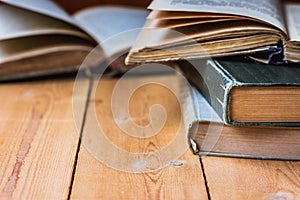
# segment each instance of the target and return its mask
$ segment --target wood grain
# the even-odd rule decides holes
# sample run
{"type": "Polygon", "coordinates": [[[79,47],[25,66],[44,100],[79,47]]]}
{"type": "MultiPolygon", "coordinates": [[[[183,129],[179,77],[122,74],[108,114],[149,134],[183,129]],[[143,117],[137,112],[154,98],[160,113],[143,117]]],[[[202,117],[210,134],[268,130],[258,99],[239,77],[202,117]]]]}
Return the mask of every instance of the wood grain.
{"type": "MultiPolygon", "coordinates": [[[[0,85],[0,97],[1,101],[0,108],[1,112],[0,119],[0,199],[63,199],[67,198],[69,189],[79,136],[75,127],[72,111],[72,92],[74,80],[69,79],[67,80],[39,81],[33,82],[24,82],[4,84],[0,85]]],[[[87,90],[82,90],[80,102],[84,103],[87,94],[87,90]]],[[[84,80],[83,85],[87,85],[84,80]]]]}
{"type": "Polygon", "coordinates": [[[211,198],[214,199],[278,199],[300,199],[300,162],[290,161],[253,160],[249,159],[222,158],[220,157],[203,157],[202,159],[211,198]]]}
{"type": "MultiPolygon", "coordinates": [[[[96,126],[88,125],[91,118],[92,107],[95,107],[96,114],[98,119],[96,123],[100,123],[108,139],[116,146],[131,153],[154,152],[162,148],[170,143],[177,129],[178,118],[181,116],[178,107],[178,103],[167,89],[156,85],[150,85],[141,87],[132,96],[130,107],[131,116],[136,123],[143,126],[149,124],[149,107],[156,102],[162,104],[169,113],[168,118],[164,127],[159,133],[154,136],[146,138],[137,138],[127,135],[119,129],[112,117],[111,108],[111,94],[117,80],[103,80],[100,84],[94,86],[96,97],[91,99],[86,119],[82,145],[80,149],[78,162],[72,192],[71,199],[207,199],[204,181],[199,160],[197,156],[192,155],[189,149],[185,149],[182,156],[175,159],[173,163],[158,169],[152,171],[137,173],[126,172],[108,165],[104,161],[100,162],[95,152],[97,149],[90,149],[89,144],[84,142],[85,136],[90,131],[94,130],[96,126]]],[[[125,158],[113,153],[112,148],[106,147],[101,142],[98,146],[98,150],[104,152],[110,152],[116,163],[125,158]]],[[[124,164],[124,170],[128,167],[124,164]]]]}

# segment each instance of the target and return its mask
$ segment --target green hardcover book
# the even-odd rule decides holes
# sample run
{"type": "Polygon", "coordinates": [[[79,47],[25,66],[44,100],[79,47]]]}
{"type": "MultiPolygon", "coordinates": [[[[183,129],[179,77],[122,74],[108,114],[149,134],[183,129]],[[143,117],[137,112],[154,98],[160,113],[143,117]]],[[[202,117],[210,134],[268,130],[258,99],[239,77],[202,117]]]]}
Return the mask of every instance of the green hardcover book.
{"type": "Polygon", "coordinates": [[[234,125],[263,126],[267,125],[278,126],[300,126],[300,70],[299,66],[293,66],[289,65],[283,66],[279,66],[267,65],[237,61],[211,60],[196,60],[198,61],[184,62],[180,63],[183,71],[190,81],[194,83],[218,114],[223,121],[227,124],[234,125]]]}

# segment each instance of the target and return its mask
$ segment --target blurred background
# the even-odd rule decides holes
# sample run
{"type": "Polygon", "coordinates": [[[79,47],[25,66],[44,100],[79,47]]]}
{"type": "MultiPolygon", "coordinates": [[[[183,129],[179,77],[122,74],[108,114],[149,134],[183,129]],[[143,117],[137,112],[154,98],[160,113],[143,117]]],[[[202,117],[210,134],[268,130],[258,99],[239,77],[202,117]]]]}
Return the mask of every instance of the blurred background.
{"type": "Polygon", "coordinates": [[[145,7],[145,8],[150,4],[151,0],[90,0],[86,1],[78,0],[53,0],[61,6],[68,12],[72,14],[73,13],[81,9],[92,6],[99,5],[108,5],[115,4],[124,5],[141,7],[145,7]]]}

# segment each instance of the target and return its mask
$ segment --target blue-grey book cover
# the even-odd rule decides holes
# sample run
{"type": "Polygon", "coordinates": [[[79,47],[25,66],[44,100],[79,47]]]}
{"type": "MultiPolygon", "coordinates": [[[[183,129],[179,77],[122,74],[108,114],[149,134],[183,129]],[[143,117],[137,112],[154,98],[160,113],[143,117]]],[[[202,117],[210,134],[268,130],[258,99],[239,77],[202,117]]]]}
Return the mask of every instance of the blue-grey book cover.
{"type": "Polygon", "coordinates": [[[243,125],[258,126],[300,126],[300,66],[294,65],[280,65],[282,66],[253,63],[243,61],[209,60],[195,60],[193,61],[180,63],[183,71],[190,81],[195,84],[221,118],[226,124],[239,126],[243,125]]]}

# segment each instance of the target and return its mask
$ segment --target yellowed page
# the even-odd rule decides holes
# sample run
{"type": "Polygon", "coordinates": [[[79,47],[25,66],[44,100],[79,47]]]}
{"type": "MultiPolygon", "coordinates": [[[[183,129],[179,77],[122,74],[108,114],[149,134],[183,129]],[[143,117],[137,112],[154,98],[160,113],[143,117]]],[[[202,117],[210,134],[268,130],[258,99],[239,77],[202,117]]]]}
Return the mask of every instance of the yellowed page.
{"type": "Polygon", "coordinates": [[[218,25],[218,29],[215,28],[215,25],[211,24],[199,24],[195,26],[191,26],[178,28],[176,30],[172,30],[167,28],[151,28],[151,22],[148,20],[144,28],[141,32],[135,43],[131,49],[129,53],[137,52],[149,48],[165,48],[166,46],[170,46],[188,43],[194,42],[202,40],[214,40],[230,36],[235,37],[251,35],[261,33],[275,33],[279,36],[281,32],[278,29],[278,32],[270,27],[266,25],[262,24],[261,25],[254,22],[241,20],[237,21],[228,21],[225,23],[220,22],[218,25]],[[144,39],[147,38],[147,40],[144,39]]]}
{"type": "Polygon", "coordinates": [[[287,3],[285,6],[287,26],[288,30],[289,38],[291,41],[300,41],[300,4],[291,3],[287,3]]]}
{"type": "Polygon", "coordinates": [[[148,19],[149,25],[149,27],[158,28],[174,28],[185,27],[195,25],[206,24],[218,22],[226,22],[234,20],[241,20],[237,18],[229,18],[223,17],[225,18],[202,18],[201,20],[197,19],[157,19],[159,20],[153,19],[148,19]]]}
{"type": "Polygon", "coordinates": [[[71,35],[89,39],[89,37],[84,33],[77,28],[69,24],[59,20],[49,17],[42,15],[26,10],[8,5],[0,4],[0,41],[3,40],[12,39],[20,37],[24,37],[37,35],[54,34],[58,34],[71,35]]]}
{"type": "Polygon", "coordinates": [[[188,1],[180,0],[154,0],[149,8],[153,10],[176,11],[204,12],[217,13],[238,15],[243,16],[249,17],[260,20],[266,22],[275,26],[286,33],[286,28],[284,22],[283,16],[282,16],[280,0],[228,0],[226,1],[206,0],[188,1]]]}
{"type": "Polygon", "coordinates": [[[189,19],[208,18],[224,18],[222,17],[231,18],[236,18],[236,16],[223,14],[215,13],[216,14],[212,13],[196,12],[172,11],[166,11],[156,10],[152,10],[150,14],[147,17],[147,19],[189,19]]]}

